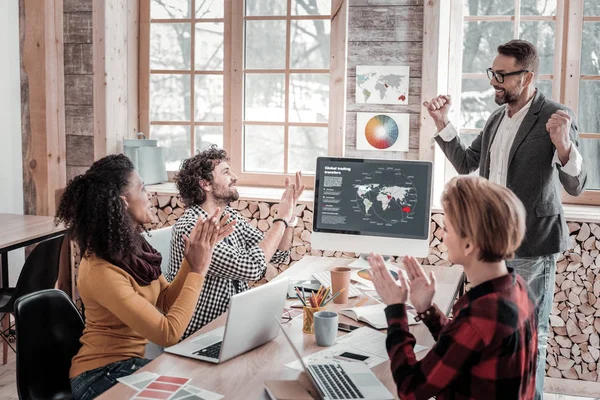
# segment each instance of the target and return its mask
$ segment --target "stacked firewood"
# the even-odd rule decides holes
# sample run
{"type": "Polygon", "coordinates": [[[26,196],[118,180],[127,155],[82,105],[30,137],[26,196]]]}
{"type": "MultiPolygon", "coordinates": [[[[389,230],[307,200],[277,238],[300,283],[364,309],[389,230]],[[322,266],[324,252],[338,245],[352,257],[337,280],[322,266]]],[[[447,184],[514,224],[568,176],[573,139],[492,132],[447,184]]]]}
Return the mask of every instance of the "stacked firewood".
{"type": "Polygon", "coordinates": [[[584,380],[589,381],[600,381],[598,373],[600,366],[600,227],[592,223],[569,223],[570,239],[569,250],[560,256],[557,263],[556,281],[554,291],[554,302],[550,319],[550,329],[548,343],[547,375],[552,377],[584,380]]]}

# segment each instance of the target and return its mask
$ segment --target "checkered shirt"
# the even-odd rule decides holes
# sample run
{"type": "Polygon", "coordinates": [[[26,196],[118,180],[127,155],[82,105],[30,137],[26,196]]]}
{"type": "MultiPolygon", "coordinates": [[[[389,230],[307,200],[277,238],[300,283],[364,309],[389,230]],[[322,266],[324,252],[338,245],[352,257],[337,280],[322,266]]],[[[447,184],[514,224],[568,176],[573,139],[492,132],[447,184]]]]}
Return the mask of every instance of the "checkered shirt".
{"type": "MultiPolygon", "coordinates": [[[[233,233],[218,243],[214,250],[211,262],[195,311],[189,324],[183,335],[182,340],[195,332],[225,312],[233,295],[248,290],[248,281],[261,280],[265,275],[267,267],[264,251],[258,246],[265,236],[261,231],[253,227],[231,207],[227,206],[224,211],[238,221],[233,233]]],[[[200,215],[207,218],[207,213],[199,206],[192,206],[186,210],[173,227],[170,247],[171,251],[168,271],[166,277],[169,282],[173,281],[179,269],[184,256],[184,243],[182,235],[190,235],[200,215]]],[[[269,262],[274,263],[283,263],[289,255],[289,251],[277,250],[269,262]]]]}
{"type": "Polygon", "coordinates": [[[386,307],[386,313],[389,327],[386,344],[391,363],[392,374],[397,385],[398,395],[403,400],[428,399],[434,395],[439,400],[452,399],[523,400],[534,399],[537,352],[537,314],[535,304],[524,280],[509,268],[511,274],[479,284],[458,300],[453,309],[454,319],[450,320],[436,307],[436,313],[423,319],[437,343],[422,360],[417,361],[413,348],[416,340],[409,330],[405,304],[396,304],[386,307]]]}

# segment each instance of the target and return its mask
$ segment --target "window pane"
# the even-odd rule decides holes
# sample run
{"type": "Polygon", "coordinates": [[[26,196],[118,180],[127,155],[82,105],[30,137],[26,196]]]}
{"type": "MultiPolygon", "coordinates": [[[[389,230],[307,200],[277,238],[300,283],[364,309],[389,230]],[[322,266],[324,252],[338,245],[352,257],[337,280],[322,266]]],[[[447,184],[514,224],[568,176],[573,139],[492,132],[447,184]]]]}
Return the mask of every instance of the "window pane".
{"type": "Polygon", "coordinates": [[[292,6],[291,15],[327,15],[331,14],[331,0],[292,0],[292,6]]]}
{"type": "Polygon", "coordinates": [[[287,1],[281,0],[246,0],[246,16],[263,16],[282,15],[286,15],[287,11],[287,1]]]}
{"type": "Polygon", "coordinates": [[[291,26],[291,58],[290,62],[291,68],[329,68],[330,44],[330,20],[301,20],[299,21],[292,21],[291,26]]]}
{"type": "Polygon", "coordinates": [[[486,79],[482,80],[462,79],[461,107],[461,128],[475,128],[482,129],[491,113],[498,107],[494,101],[495,92],[492,86],[490,86],[490,81],[486,79]]]}
{"type": "Polygon", "coordinates": [[[244,171],[253,172],[276,172],[280,173],[284,172],[284,130],[283,126],[264,126],[246,125],[244,139],[244,171]]]}
{"type": "Polygon", "coordinates": [[[550,80],[538,80],[535,82],[535,86],[548,98],[552,98],[552,87],[553,82],[550,80]]]}
{"type": "Polygon", "coordinates": [[[286,46],[286,21],[246,21],[245,41],[245,68],[252,69],[281,69],[285,68],[286,46]]]}
{"type": "Polygon", "coordinates": [[[555,23],[552,21],[543,21],[539,22],[524,22],[520,23],[520,38],[529,41],[537,47],[540,63],[539,74],[552,74],[553,72],[555,37],[555,23]]]}
{"type": "Polygon", "coordinates": [[[223,126],[195,126],[195,151],[202,151],[214,144],[215,145],[220,148],[223,148],[223,126]]]}
{"type": "Polygon", "coordinates": [[[190,109],[190,75],[180,74],[175,75],[161,74],[151,74],[150,79],[150,121],[189,121],[191,116],[190,109]]]}
{"type": "Polygon", "coordinates": [[[600,190],[600,139],[584,138],[586,139],[580,139],[580,144],[579,149],[584,160],[584,164],[587,170],[587,181],[586,190],[600,190]]]}
{"type": "Polygon", "coordinates": [[[465,73],[484,73],[487,68],[491,67],[494,59],[497,55],[497,47],[513,38],[513,22],[465,22],[464,27],[463,55],[462,70],[465,73]]]}
{"type": "Polygon", "coordinates": [[[196,23],[195,52],[195,66],[196,70],[223,70],[224,46],[224,23],[196,23]]]}
{"type": "Polygon", "coordinates": [[[190,18],[191,14],[191,0],[170,0],[166,1],[162,0],[151,0],[151,19],[165,19],[186,18],[190,18]]]}
{"type": "Polygon", "coordinates": [[[224,18],[224,0],[196,0],[195,4],[196,6],[196,18],[224,18]]]}
{"type": "Polygon", "coordinates": [[[150,65],[151,69],[167,69],[190,70],[191,41],[190,30],[190,24],[186,23],[152,23],[151,28],[150,65]]]}
{"type": "Polygon", "coordinates": [[[151,128],[150,138],[159,140],[157,145],[164,148],[165,162],[168,171],[175,171],[179,170],[182,160],[191,156],[190,152],[191,148],[190,131],[190,127],[188,126],[151,125],[150,130],[151,128]]]}
{"type": "Polygon", "coordinates": [[[539,15],[552,16],[556,14],[557,0],[521,0],[521,15],[539,15]]]}
{"type": "Polygon", "coordinates": [[[600,108],[600,81],[582,81],[580,83],[579,97],[578,114],[578,119],[580,132],[591,133],[600,133],[600,114],[598,111],[600,108]]]}
{"type": "Polygon", "coordinates": [[[196,107],[195,120],[198,121],[220,122],[223,121],[223,75],[195,75],[195,109],[196,107]]]}
{"type": "Polygon", "coordinates": [[[598,39],[600,36],[600,22],[584,22],[582,37],[585,40],[582,40],[581,63],[581,74],[600,75],[600,43],[598,39]]]}
{"type": "Polygon", "coordinates": [[[293,172],[301,170],[304,174],[314,174],[316,165],[316,158],[322,156],[327,156],[328,136],[328,128],[316,127],[292,127],[289,127],[289,146],[288,171],[293,172]]]}
{"type": "Polygon", "coordinates": [[[600,16],[600,2],[597,0],[584,0],[584,15],[587,16],[600,16]]]}
{"type": "Polygon", "coordinates": [[[245,115],[244,117],[246,121],[284,121],[285,117],[284,91],[285,81],[285,74],[245,74],[245,115]]]}
{"type": "Polygon", "coordinates": [[[463,0],[463,14],[467,16],[470,15],[514,15],[514,6],[515,2],[512,0],[487,0],[483,1],[479,0],[463,0]]]}
{"type": "Polygon", "coordinates": [[[475,133],[460,133],[461,142],[467,147],[469,147],[471,144],[479,134],[475,133]]]}
{"type": "Polygon", "coordinates": [[[290,74],[290,104],[289,121],[296,122],[327,122],[329,110],[329,74],[290,74]]]}

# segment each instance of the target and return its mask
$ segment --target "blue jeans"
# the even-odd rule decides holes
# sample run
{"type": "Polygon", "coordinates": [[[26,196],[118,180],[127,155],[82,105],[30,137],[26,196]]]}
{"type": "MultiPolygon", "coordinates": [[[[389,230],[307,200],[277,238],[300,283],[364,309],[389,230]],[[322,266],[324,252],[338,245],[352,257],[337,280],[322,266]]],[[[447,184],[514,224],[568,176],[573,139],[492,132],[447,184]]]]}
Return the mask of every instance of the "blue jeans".
{"type": "Polygon", "coordinates": [[[530,257],[516,258],[506,262],[507,266],[514,268],[516,272],[528,283],[531,291],[537,300],[538,320],[538,355],[536,377],[536,389],[535,400],[542,400],[543,396],[544,383],[546,360],[546,351],[549,326],[549,317],[552,308],[556,269],[556,261],[558,254],[552,254],[539,257],[530,257]]]}
{"type": "Polygon", "coordinates": [[[150,362],[148,359],[136,358],[131,358],[126,360],[120,361],[92,370],[84,372],[74,378],[71,379],[71,385],[73,396],[73,400],[88,400],[93,399],[109,389],[117,383],[117,379],[129,375],[133,373],[150,362]]]}

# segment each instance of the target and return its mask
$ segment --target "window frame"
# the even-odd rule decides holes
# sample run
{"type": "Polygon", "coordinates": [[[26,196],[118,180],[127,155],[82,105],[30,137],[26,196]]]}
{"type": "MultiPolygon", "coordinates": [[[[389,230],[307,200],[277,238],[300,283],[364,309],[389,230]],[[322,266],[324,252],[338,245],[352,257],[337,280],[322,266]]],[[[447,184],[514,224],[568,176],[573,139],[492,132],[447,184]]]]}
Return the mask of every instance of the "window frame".
{"type": "MultiPolygon", "coordinates": [[[[191,18],[167,20],[151,19],[150,14],[151,0],[140,0],[139,99],[139,129],[150,137],[150,125],[181,125],[190,126],[191,155],[195,153],[195,126],[223,126],[223,148],[228,152],[231,167],[238,177],[238,184],[252,186],[280,187],[286,178],[295,172],[279,173],[264,173],[248,172],[243,170],[243,105],[244,61],[243,57],[244,43],[244,20],[267,19],[286,20],[287,43],[286,48],[286,94],[289,92],[290,73],[328,72],[329,76],[329,117],[327,123],[291,123],[287,121],[289,96],[286,95],[285,109],[286,119],[284,123],[268,123],[248,122],[247,125],[270,125],[285,126],[285,141],[284,168],[287,168],[289,142],[287,133],[289,126],[315,126],[328,128],[328,156],[343,156],[345,133],[346,87],[347,22],[348,2],[344,0],[332,0],[331,16],[291,16],[292,0],[287,0],[287,15],[274,17],[244,17],[245,1],[224,0],[224,18],[212,18],[208,19],[196,18],[195,11],[196,0],[190,0],[192,13],[191,18]],[[194,58],[195,48],[195,22],[224,22],[223,98],[223,122],[196,122],[194,105],[195,97],[193,81],[190,87],[190,121],[181,122],[173,121],[150,121],[150,74],[170,73],[189,74],[192,80],[199,74],[219,74],[218,71],[196,71],[194,58]],[[330,62],[329,69],[290,69],[290,26],[292,20],[312,20],[314,19],[329,19],[331,24],[330,33],[330,62]],[[150,69],[150,24],[163,22],[183,22],[191,24],[191,71],[166,71],[150,69]]],[[[303,182],[309,189],[314,188],[314,175],[303,175],[303,182]]],[[[266,70],[247,70],[251,72],[270,72],[266,70]]],[[[170,180],[175,171],[168,171],[170,180]]]]}

